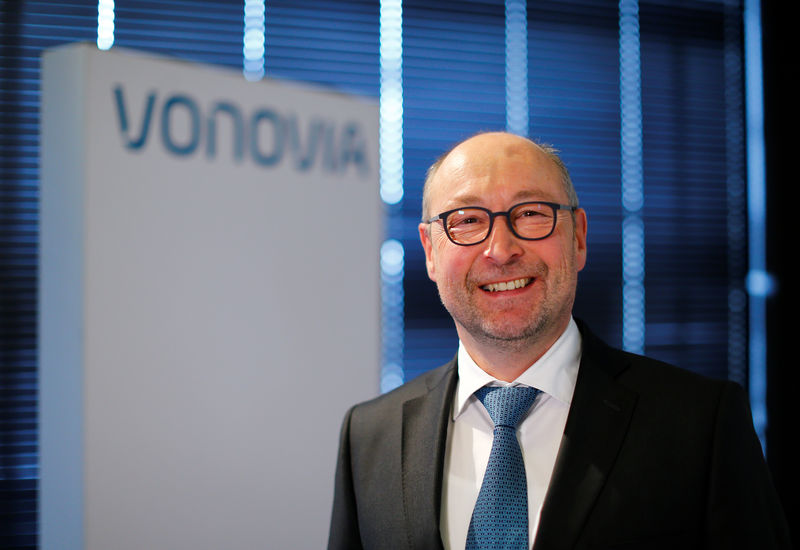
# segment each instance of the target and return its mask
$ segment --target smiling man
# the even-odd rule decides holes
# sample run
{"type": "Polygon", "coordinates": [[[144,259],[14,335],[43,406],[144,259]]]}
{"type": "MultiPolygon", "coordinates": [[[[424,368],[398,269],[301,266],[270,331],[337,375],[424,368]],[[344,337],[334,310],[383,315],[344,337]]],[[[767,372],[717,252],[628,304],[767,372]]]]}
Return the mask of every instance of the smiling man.
{"type": "Polygon", "coordinates": [[[457,145],[430,168],[423,193],[423,217],[419,230],[428,272],[456,326],[460,343],[454,360],[385,395],[352,408],[344,418],[328,549],[528,549],[617,547],[636,548],[789,548],[787,529],[753,429],[744,391],[730,382],[708,380],[663,363],[610,348],[571,317],[578,277],[587,259],[587,216],[579,206],[568,172],[554,150],[513,134],[482,133],[457,145]]]}
{"type": "Polygon", "coordinates": [[[419,228],[430,278],[436,282],[443,303],[454,319],[460,340],[476,363],[493,376],[508,381],[514,380],[548,350],[565,330],[570,320],[579,272],[586,262],[586,214],[574,204],[570,204],[571,186],[568,176],[554,161],[554,154],[516,136],[499,133],[480,135],[458,146],[432,168],[425,190],[423,221],[419,228]],[[493,216],[490,212],[502,212],[509,209],[507,216],[493,216]],[[464,230],[478,225],[480,230],[467,229],[469,238],[463,239],[464,230]],[[432,218],[430,214],[441,211],[446,215],[432,218]],[[475,208],[463,213],[460,209],[467,205],[475,208]]]}

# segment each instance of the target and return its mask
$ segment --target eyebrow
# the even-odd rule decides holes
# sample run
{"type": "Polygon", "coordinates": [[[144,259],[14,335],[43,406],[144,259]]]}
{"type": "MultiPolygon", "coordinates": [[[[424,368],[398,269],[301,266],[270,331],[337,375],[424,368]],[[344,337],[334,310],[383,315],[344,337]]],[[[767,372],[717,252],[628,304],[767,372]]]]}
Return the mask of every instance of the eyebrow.
{"type": "MultiPolygon", "coordinates": [[[[527,189],[519,191],[513,195],[512,200],[513,202],[529,200],[535,201],[539,200],[548,201],[556,201],[553,197],[546,194],[538,190],[533,190],[527,189]]],[[[455,194],[448,203],[459,203],[463,205],[473,204],[478,205],[482,204],[483,201],[481,196],[470,194],[461,195],[455,194]]]]}

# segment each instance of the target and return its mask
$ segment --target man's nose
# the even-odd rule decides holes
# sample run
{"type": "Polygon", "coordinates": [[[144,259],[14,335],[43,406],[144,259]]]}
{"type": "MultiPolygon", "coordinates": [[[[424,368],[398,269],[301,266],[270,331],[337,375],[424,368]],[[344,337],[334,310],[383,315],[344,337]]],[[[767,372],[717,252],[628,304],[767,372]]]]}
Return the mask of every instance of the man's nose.
{"type": "Polygon", "coordinates": [[[498,216],[494,221],[490,234],[487,239],[487,243],[484,255],[489,259],[499,265],[503,265],[507,263],[512,259],[522,254],[523,250],[519,239],[511,232],[508,218],[504,216],[498,216]]]}

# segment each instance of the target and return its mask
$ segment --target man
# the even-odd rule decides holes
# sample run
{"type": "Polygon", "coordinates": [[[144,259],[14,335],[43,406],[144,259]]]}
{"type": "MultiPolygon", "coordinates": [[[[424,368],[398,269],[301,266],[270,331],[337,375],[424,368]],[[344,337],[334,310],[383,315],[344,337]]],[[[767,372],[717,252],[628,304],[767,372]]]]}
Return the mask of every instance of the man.
{"type": "Polygon", "coordinates": [[[650,359],[611,349],[571,318],[578,276],[587,256],[587,218],[577,201],[567,170],[552,150],[506,132],[482,133],[459,144],[430,168],[423,195],[423,222],[418,226],[428,272],[455,323],[460,341],[457,358],[389,393],[349,410],[343,424],[328,549],[532,548],[536,550],[578,548],[789,548],[788,532],[756,439],[743,390],[732,383],[709,380],[650,359]],[[498,420],[499,410],[514,409],[514,420],[498,420]]]}

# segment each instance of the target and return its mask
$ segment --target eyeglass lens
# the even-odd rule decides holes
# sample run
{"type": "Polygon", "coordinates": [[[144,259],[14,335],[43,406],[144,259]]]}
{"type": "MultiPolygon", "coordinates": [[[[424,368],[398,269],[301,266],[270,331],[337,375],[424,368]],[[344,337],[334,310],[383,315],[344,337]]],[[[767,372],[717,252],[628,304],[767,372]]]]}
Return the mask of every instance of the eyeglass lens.
{"type": "MultiPolygon", "coordinates": [[[[545,238],[552,230],[555,220],[555,210],[548,204],[526,203],[517,206],[509,212],[508,218],[515,233],[521,237],[529,239],[545,238]]],[[[492,223],[490,214],[484,210],[476,208],[464,208],[451,213],[446,217],[446,229],[451,239],[458,243],[469,244],[479,242],[487,237],[492,223]]]]}

